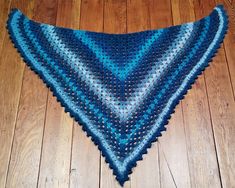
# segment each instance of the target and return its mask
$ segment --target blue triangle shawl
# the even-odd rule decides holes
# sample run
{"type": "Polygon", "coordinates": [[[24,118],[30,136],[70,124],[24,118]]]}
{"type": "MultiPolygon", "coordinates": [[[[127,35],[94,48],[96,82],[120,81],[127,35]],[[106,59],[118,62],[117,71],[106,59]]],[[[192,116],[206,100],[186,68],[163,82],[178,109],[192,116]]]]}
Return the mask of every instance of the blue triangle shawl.
{"type": "Polygon", "coordinates": [[[82,127],[87,134],[98,147],[121,185],[126,181],[137,161],[142,159],[142,155],[146,153],[151,144],[161,135],[161,131],[166,130],[165,126],[178,103],[182,99],[196,79],[209,64],[221,43],[227,30],[228,20],[226,13],[222,5],[217,5],[209,15],[197,21],[161,29],[124,34],[115,34],[101,33],[82,30],[74,30],[36,22],[27,18],[24,14],[17,9],[12,9],[7,22],[7,28],[12,41],[26,63],[44,82],[51,90],[65,109],[82,127]]]}

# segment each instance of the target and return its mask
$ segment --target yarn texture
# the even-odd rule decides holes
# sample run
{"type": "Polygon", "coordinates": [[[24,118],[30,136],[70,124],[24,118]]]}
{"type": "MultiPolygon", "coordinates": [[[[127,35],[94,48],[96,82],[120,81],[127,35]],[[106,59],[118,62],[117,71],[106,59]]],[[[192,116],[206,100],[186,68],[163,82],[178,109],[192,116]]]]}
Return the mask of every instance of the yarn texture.
{"type": "Polygon", "coordinates": [[[217,5],[209,15],[197,21],[161,29],[124,34],[112,34],[70,29],[36,22],[27,18],[19,9],[13,9],[9,15],[7,26],[12,41],[26,63],[44,82],[50,89],[64,108],[82,127],[87,134],[98,147],[116,177],[121,186],[129,179],[129,175],[138,160],[142,160],[142,157],[161,134],[161,132],[166,130],[165,126],[170,118],[176,106],[184,96],[201,73],[207,67],[220,46],[228,27],[228,20],[227,15],[222,5],[217,5]]]}

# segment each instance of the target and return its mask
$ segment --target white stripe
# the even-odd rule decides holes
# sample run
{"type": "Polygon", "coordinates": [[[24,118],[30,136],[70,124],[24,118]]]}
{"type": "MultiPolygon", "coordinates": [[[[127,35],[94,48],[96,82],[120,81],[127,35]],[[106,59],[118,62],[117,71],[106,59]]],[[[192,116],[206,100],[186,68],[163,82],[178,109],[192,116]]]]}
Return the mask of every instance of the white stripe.
{"type": "Polygon", "coordinates": [[[130,161],[139,154],[138,152],[149,142],[153,135],[157,130],[162,122],[164,118],[163,118],[168,112],[169,108],[172,104],[175,99],[177,98],[187,85],[188,84],[188,80],[190,80],[193,76],[200,68],[201,66],[205,61],[207,57],[211,51],[218,41],[223,28],[224,22],[222,13],[220,9],[216,7],[215,9],[218,13],[219,15],[220,23],[219,28],[212,42],[203,56],[198,63],[191,71],[184,80],[179,88],[176,92],[169,100],[166,106],[160,115],[152,129],[150,130],[149,134],[145,136],[145,139],[143,139],[142,143],[141,143],[137,146],[133,152],[134,153],[127,158],[126,158],[122,165],[122,169],[126,169],[125,168],[129,161],[130,161]]]}
{"type": "MultiPolygon", "coordinates": [[[[127,158],[125,160],[123,163],[120,163],[117,158],[114,154],[106,140],[96,127],[92,125],[90,121],[87,117],[69,98],[63,95],[63,97],[66,103],[70,103],[72,108],[72,109],[76,109],[77,113],[83,120],[86,124],[88,128],[92,133],[98,137],[101,144],[105,147],[108,154],[119,171],[119,173],[123,173],[126,169],[127,163],[139,154],[138,151],[142,149],[146,144],[150,140],[148,139],[144,139],[142,143],[134,150],[134,154],[127,158]]],[[[194,67],[190,73],[184,80],[184,81],[181,86],[168,102],[166,107],[162,114],[162,118],[167,112],[168,114],[167,109],[178,96],[180,93],[184,88],[188,81],[195,73],[201,65],[204,62],[211,50],[214,46],[218,40],[222,30],[224,22],[221,10],[218,7],[214,8],[218,11],[220,19],[220,25],[215,37],[213,41],[210,45],[209,47],[200,60],[197,66],[194,67]]],[[[46,77],[53,85],[57,85],[56,81],[52,78],[45,68],[40,66],[40,64],[34,63],[35,67],[39,70],[44,72],[46,77]]],[[[12,29],[17,40],[20,40],[22,49],[26,50],[25,47],[26,46],[24,41],[19,38],[21,38],[19,35],[18,28],[14,26],[14,29],[12,29]]],[[[158,118],[156,122],[157,126],[153,126],[152,130],[150,132],[146,137],[149,138],[155,133],[158,128],[159,122],[158,122],[160,118],[158,118]]],[[[13,21],[12,19],[11,27],[16,25],[15,21],[16,21],[18,14],[17,16],[17,12],[15,17],[14,15],[13,21]]],[[[32,56],[28,53],[26,54],[25,54],[32,62],[36,62],[32,56]]],[[[63,94],[63,88],[58,87],[57,93],[62,94],[63,94]]]]}
{"type": "Polygon", "coordinates": [[[171,63],[180,51],[182,51],[187,41],[190,37],[192,35],[193,27],[193,23],[189,23],[184,30],[185,32],[180,34],[175,40],[176,46],[175,44],[174,50],[172,50],[172,46],[170,46],[163,57],[164,60],[167,56],[167,59],[160,62],[156,62],[155,66],[146,74],[150,76],[148,76],[138,84],[136,91],[128,100],[131,103],[125,108],[127,108],[124,113],[123,116],[124,120],[125,120],[135,111],[137,107],[141,105],[143,101],[153,88],[154,86],[161,77],[163,73],[171,63]],[[156,70],[161,70],[160,75],[156,70]]]}
{"type": "MultiPolygon", "coordinates": [[[[78,73],[81,78],[98,97],[101,101],[105,103],[111,110],[114,110],[115,114],[122,120],[127,120],[130,116],[141,103],[146,95],[151,91],[154,85],[161,75],[157,75],[156,69],[159,65],[157,61],[154,67],[147,75],[144,81],[141,82],[138,86],[135,93],[131,96],[130,103],[125,104],[121,106],[118,104],[123,103],[117,99],[101,82],[89,69],[88,67],[84,68],[86,66],[79,57],[78,59],[76,55],[70,51],[62,41],[57,35],[54,30],[54,27],[45,24],[41,26],[44,34],[50,36],[46,38],[51,42],[49,43],[53,44],[54,48],[57,47],[56,50],[60,52],[58,53],[63,56],[64,59],[70,59],[73,66],[77,68],[78,73]],[[149,85],[146,89],[144,83],[149,83],[149,85]],[[148,75],[154,75],[149,77],[148,75]]],[[[172,61],[185,44],[190,36],[192,32],[193,28],[193,23],[188,23],[185,29],[182,29],[180,33],[173,43],[174,44],[176,43],[177,48],[173,52],[169,46],[168,50],[164,53],[163,59],[168,56],[167,60],[162,62],[159,68],[163,69],[167,67],[172,61]],[[181,40],[185,38],[185,40],[181,40]],[[184,35],[184,37],[181,36],[184,35]]]]}
{"type": "Polygon", "coordinates": [[[82,61],[79,57],[78,59],[75,53],[71,52],[57,35],[54,30],[54,26],[42,25],[42,30],[47,38],[48,41],[52,44],[53,44],[54,49],[56,46],[56,51],[58,51],[60,55],[62,55],[64,59],[70,60],[70,63],[77,69],[75,69],[82,80],[88,85],[90,90],[97,94],[98,98],[108,106],[114,109],[117,115],[120,114],[118,106],[119,101],[115,98],[112,93],[107,90],[107,89],[101,82],[89,69],[82,61]]]}
{"type": "Polygon", "coordinates": [[[49,83],[55,86],[57,94],[59,94],[61,98],[63,98],[66,104],[67,104],[71,107],[71,111],[78,115],[86,124],[89,130],[95,135],[99,138],[100,144],[102,144],[107,151],[108,155],[112,158],[114,163],[117,167],[121,165],[117,158],[114,154],[106,140],[97,128],[93,125],[89,119],[78,107],[67,95],[64,95],[64,90],[51,75],[45,67],[41,66],[28,49],[27,44],[26,46],[25,40],[23,40],[21,35],[19,31],[19,28],[16,22],[22,13],[19,11],[15,13],[13,18],[11,24],[10,24],[15,37],[23,51],[28,53],[24,53],[24,54],[30,61],[31,62],[35,62],[33,64],[36,69],[37,70],[43,72],[44,77],[46,78],[49,83]]]}

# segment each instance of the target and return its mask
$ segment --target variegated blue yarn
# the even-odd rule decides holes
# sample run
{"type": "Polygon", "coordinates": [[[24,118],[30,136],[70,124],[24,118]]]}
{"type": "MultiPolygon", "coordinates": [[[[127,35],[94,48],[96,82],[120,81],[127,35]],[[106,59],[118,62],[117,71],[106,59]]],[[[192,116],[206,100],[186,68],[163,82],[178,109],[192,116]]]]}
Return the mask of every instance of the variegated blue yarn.
{"type": "Polygon", "coordinates": [[[87,133],[98,146],[120,184],[124,184],[136,163],[142,156],[156,139],[160,136],[176,106],[190,88],[199,74],[206,68],[219,47],[227,30],[227,16],[222,5],[217,5],[210,15],[198,21],[162,29],[125,34],[109,34],[63,28],[31,21],[17,9],[13,9],[9,16],[7,26],[11,39],[29,67],[37,73],[65,108],[75,120],[79,122],[87,133]]]}

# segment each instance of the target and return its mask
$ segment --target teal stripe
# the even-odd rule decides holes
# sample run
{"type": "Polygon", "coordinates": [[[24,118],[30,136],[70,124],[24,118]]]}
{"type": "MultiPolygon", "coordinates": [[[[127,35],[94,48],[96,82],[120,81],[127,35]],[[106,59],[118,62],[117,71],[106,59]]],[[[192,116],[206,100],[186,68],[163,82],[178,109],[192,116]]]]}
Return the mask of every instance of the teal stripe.
{"type": "Polygon", "coordinates": [[[200,36],[200,37],[197,42],[200,44],[195,45],[195,48],[191,49],[191,53],[187,56],[184,62],[178,66],[178,67],[169,78],[165,85],[164,86],[160,91],[156,97],[153,101],[151,105],[149,105],[149,106],[145,112],[142,117],[134,127],[135,127],[128,136],[128,140],[133,136],[138,129],[144,125],[151,115],[153,111],[156,107],[159,102],[169,88],[173,82],[174,78],[175,80],[178,74],[187,64],[196,53],[201,44],[205,38],[206,34],[208,31],[210,24],[210,19],[208,16],[205,21],[205,28],[200,36]]]}
{"type": "MultiPolygon", "coordinates": [[[[87,127],[96,137],[105,149],[107,153],[110,157],[115,166],[116,166],[119,173],[123,173],[120,171],[118,167],[122,165],[121,164],[114,153],[113,152],[106,140],[100,131],[95,127],[84,113],[78,108],[73,103],[66,95],[63,96],[64,100],[64,101],[68,102],[71,107],[71,109],[70,109],[74,114],[78,114],[81,119],[86,123],[87,127]],[[75,111],[73,110],[76,109],[75,111]]],[[[13,17],[10,25],[12,29],[17,42],[20,46],[22,49],[24,54],[30,61],[32,63],[37,61],[33,55],[32,54],[31,50],[29,50],[27,45],[23,39],[18,29],[19,27],[17,22],[19,18],[22,14],[19,11],[15,13],[13,17]]],[[[43,72],[44,75],[48,82],[54,85],[58,84],[57,83],[53,78],[52,80],[51,75],[45,67],[42,67],[39,63],[32,64],[38,72],[43,72]]],[[[62,92],[63,94],[63,89],[62,87],[58,85],[56,92],[61,95],[62,92]]]]}
{"type": "Polygon", "coordinates": [[[132,60],[132,61],[123,67],[120,67],[112,61],[110,57],[105,53],[103,49],[102,49],[88,36],[86,32],[82,31],[74,31],[75,36],[85,44],[88,48],[92,50],[92,51],[103,65],[109,70],[118,78],[122,81],[124,81],[127,77],[138,65],[140,60],[144,55],[150,48],[152,44],[160,38],[164,32],[164,31],[165,30],[162,29],[158,30],[148,39],[147,40],[143,46],[132,60]]]}
{"type": "MultiPolygon", "coordinates": [[[[99,109],[95,108],[95,107],[89,99],[88,100],[86,96],[76,85],[76,83],[68,79],[66,75],[62,73],[62,71],[59,67],[46,53],[42,48],[40,44],[37,39],[31,31],[30,29],[29,22],[28,20],[24,19],[24,23],[25,31],[27,35],[33,44],[39,54],[47,61],[51,68],[53,68],[61,77],[62,81],[69,85],[72,91],[77,94],[81,101],[83,101],[96,116],[100,118],[97,119],[101,122],[100,123],[104,122],[106,123],[106,127],[110,129],[115,135],[116,139],[118,140],[120,136],[121,135],[117,133],[117,130],[112,123],[108,121],[108,119],[99,109]]],[[[58,82],[56,85],[58,86],[58,82]]]]}

